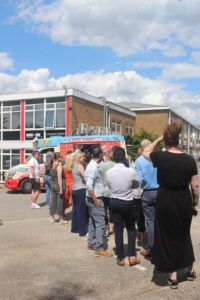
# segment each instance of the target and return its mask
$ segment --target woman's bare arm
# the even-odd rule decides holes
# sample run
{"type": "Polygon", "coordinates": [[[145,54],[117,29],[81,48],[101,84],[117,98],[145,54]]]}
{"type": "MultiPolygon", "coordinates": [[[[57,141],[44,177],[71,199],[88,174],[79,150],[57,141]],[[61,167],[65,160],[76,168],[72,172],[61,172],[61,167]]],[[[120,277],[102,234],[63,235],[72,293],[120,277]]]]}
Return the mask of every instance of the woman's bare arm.
{"type": "Polygon", "coordinates": [[[60,162],[57,168],[58,178],[59,192],[59,193],[61,196],[63,192],[62,191],[62,166],[60,162]]]}
{"type": "Polygon", "coordinates": [[[80,174],[84,181],[85,182],[86,182],[85,179],[85,170],[83,166],[84,165],[79,164],[78,166],[78,170],[80,174]]]}
{"type": "Polygon", "coordinates": [[[197,206],[198,205],[199,197],[199,180],[198,175],[194,175],[191,180],[191,188],[193,199],[193,206],[197,206]]]}

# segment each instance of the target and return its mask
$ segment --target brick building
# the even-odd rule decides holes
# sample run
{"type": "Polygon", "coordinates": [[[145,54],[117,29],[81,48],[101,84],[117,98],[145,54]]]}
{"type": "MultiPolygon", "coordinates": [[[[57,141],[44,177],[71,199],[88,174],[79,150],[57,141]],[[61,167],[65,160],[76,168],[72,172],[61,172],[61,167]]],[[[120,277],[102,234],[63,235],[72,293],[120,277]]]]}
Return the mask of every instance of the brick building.
{"type": "Polygon", "coordinates": [[[59,135],[108,134],[120,134],[124,135],[128,134],[132,135],[139,132],[143,128],[155,134],[161,135],[165,126],[174,120],[179,119],[183,121],[183,130],[180,141],[185,150],[195,156],[200,156],[200,129],[178,115],[168,107],[127,102],[118,104],[107,101],[102,97],[96,97],[75,89],[60,89],[55,90],[36,92],[0,95],[0,181],[4,180],[4,172],[11,167],[23,161],[32,151],[33,143],[33,139],[38,138],[44,138],[59,135]]]}
{"type": "Polygon", "coordinates": [[[75,89],[61,89],[58,90],[0,95],[0,181],[4,180],[4,172],[11,167],[20,163],[32,152],[33,143],[33,139],[50,137],[56,135],[94,134],[118,133],[123,135],[128,134],[133,134],[134,130],[136,114],[130,110],[110,102],[106,102],[104,98],[95,97],[75,89]]]}
{"type": "Polygon", "coordinates": [[[180,136],[180,143],[185,151],[191,154],[195,157],[200,157],[200,128],[192,124],[184,118],[180,116],[169,107],[137,103],[126,102],[122,102],[120,105],[135,112],[136,114],[135,133],[139,133],[142,128],[147,131],[153,133],[157,135],[162,135],[164,128],[173,121],[180,120],[183,124],[182,132],[180,136]]]}

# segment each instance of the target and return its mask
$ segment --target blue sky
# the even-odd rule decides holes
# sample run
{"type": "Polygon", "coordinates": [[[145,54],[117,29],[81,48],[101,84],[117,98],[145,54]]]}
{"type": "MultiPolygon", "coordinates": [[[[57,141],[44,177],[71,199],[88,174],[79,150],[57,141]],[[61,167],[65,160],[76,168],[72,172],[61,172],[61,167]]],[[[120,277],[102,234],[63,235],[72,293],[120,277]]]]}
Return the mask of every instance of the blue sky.
{"type": "Polygon", "coordinates": [[[174,110],[194,123],[199,123],[200,87],[200,41],[199,37],[200,23],[199,0],[178,0],[117,0],[73,0],[54,0],[50,1],[34,0],[12,0],[6,1],[0,0],[0,94],[22,91],[32,91],[45,89],[60,88],[64,85],[68,87],[74,87],[97,96],[104,96],[109,100],[116,102],[128,101],[162,105],[168,105],[174,110]]]}

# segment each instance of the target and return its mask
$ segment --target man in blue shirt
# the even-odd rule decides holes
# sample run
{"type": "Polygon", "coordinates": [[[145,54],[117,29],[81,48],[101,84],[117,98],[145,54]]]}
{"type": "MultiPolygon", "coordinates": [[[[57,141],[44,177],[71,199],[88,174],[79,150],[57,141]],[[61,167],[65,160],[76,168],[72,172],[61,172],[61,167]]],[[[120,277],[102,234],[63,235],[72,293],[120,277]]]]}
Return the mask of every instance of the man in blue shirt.
{"type": "Polygon", "coordinates": [[[88,250],[95,250],[95,256],[111,256],[113,255],[111,251],[106,250],[107,246],[105,230],[105,214],[103,200],[103,193],[104,189],[102,177],[101,177],[99,164],[103,158],[103,154],[100,148],[97,147],[93,149],[93,158],[87,166],[85,173],[87,193],[86,191],[86,203],[89,209],[89,213],[90,219],[89,217],[88,234],[88,250]]]}
{"type": "MultiPolygon", "coordinates": [[[[155,210],[155,206],[157,195],[158,186],[157,179],[157,169],[153,167],[152,161],[146,160],[142,154],[140,157],[136,159],[135,164],[135,168],[140,181],[141,187],[143,188],[142,201],[142,205],[145,218],[147,227],[148,245],[148,250],[143,251],[139,252],[144,256],[147,257],[151,257],[152,255],[152,251],[154,239],[154,228],[155,210]]],[[[141,142],[141,151],[143,152],[145,147],[149,145],[151,143],[150,141],[146,139],[141,142]]]]}

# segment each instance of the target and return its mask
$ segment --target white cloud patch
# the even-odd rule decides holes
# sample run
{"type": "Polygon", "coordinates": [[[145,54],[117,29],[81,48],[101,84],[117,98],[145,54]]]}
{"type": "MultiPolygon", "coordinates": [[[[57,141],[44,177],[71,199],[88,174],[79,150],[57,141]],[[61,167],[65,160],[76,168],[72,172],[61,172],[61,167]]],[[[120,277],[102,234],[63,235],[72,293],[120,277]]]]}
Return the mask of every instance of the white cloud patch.
{"type": "Polygon", "coordinates": [[[0,52],[0,70],[12,69],[13,65],[13,61],[12,59],[7,52],[0,52]]]}
{"type": "Polygon", "coordinates": [[[109,100],[118,103],[124,101],[162,105],[166,105],[169,106],[187,119],[195,123],[199,123],[199,113],[198,109],[200,102],[200,95],[195,95],[191,93],[185,92],[181,85],[169,83],[160,79],[154,80],[144,77],[133,71],[119,72],[114,72],[106,73],[102,71],[100,72],[88,72],[72,75],[68,75],[58,78],[52,77],[48,69],[40,69],[36,70],[23,70],[16,76],[11,76],[4,73],[0,73],[0,94],[24,91],[38,91],[48,89],[53,89],[62,88],[64,85],[69,88],[76,88],[98,97],[101,96],[105,96],[109,100]]]}
{"type": "Polygon", "coordinates": [[[173,0],[136,0],[132,1],[128,0],[103,0],[99,1],[95,0],[55,0],[45,3],[45,1],[34,0],[30,1],[26,0],[17,1],[18,18],[26,22],[31,28],[49,36],[54,41],[66,45],[76,45],[107,46],[113,49],[119,55],[126,55],[143,52],[153,49],[160,49],[164,55],[172,57],[185,56],[188,51],[187,47],[196,48],[200,48],[200,41],[199,37],[200,27],[200,12],[198,0],[183,1],[173,0]]]}
{"type": "Polygon", "coordinates": [[[148,62],[142,61],[138,61],[132,64],[135,69],[147,69],[151,68],[160,69],[161,73],[159,77],[165,79],[165,80],[172,79],[181,80],[179,79],[198,78],[200,77],[200,60],[200,52],[195,52],[193,55],[193,60],[196,60],[196,64],[192,63],[184,63],[186,62],[179,63],[175,63],[173,64],[156,61],[146,61],[148,62]]]}

